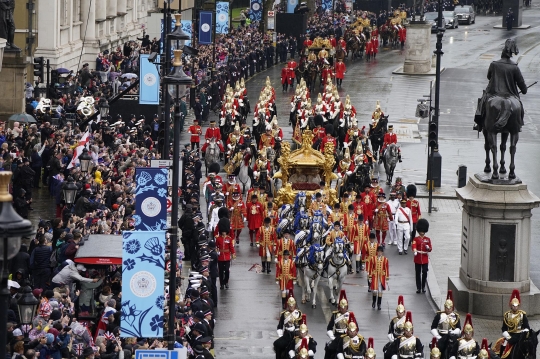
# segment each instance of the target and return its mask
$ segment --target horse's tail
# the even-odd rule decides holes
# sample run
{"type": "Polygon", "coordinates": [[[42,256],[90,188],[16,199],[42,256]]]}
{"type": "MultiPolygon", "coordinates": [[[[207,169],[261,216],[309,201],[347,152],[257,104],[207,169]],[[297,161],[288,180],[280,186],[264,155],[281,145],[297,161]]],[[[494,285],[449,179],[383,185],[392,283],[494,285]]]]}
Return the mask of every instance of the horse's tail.
{"type": "Polygon", "coordinates": [[[500,105],[501,107],[495,123],[494,125],[495,129],[499,131],[503,129],[507,124],[509,119],[512,114],[512,110],[511,101],[509,98],[501,98],[501,102],[500,105]]]}

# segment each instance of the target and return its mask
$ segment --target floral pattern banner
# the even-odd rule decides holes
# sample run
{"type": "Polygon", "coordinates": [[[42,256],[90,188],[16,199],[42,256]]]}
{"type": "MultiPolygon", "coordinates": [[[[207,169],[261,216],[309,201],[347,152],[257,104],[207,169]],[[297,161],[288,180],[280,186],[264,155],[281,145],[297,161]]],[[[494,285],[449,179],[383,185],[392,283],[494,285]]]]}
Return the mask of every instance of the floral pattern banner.
{"type": "Polygon", "coordinates": [[[216,33],[219,34],[228,34],[229,30],[229,3],[227,2],[217,2],[216,5],[217,16],[216,21],[216,33]]]}
{"type": "Polygon", "coordinates": [[[163,286],[165,269],[165,231],[123,231],[122,299],[121,337],[163,337],[164,310],[163,312],[165,298],[163,286]]]}
{"type": "Polygon", "coordinates": [[[261,21],[262,19],[263,5],[262,0],[250,0],[250,17],[251,21],[261,21]]]}
{"type": "Polygon", "coordinates": [[[155,231],[167,229],[167,201],[168,189],[167,185],[168,177],[168,168],[136,168],[136,193],[135,197],[136,203],[136,213],[133,217],[135,224],[135,230],[142,231],[155,231]]]}

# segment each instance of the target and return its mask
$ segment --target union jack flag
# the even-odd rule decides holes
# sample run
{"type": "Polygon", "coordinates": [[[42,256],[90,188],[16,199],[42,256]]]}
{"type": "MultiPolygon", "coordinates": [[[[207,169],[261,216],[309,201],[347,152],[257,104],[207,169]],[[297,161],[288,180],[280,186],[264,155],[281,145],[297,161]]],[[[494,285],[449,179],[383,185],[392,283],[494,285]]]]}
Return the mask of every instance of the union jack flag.
{"type": "Polygon", "coordinates": [[[81,356],[83,353],[83,343],[75,343],[77,344],[73,344],[73,349],[75,353],[77,356],[81,356]]]}
{"type": "Polygon", "coordinates": [[[102,335],[108,340],[116,340],[116,337],[114,336],[115,335],[109,332],[107,332],[102,335]]]}

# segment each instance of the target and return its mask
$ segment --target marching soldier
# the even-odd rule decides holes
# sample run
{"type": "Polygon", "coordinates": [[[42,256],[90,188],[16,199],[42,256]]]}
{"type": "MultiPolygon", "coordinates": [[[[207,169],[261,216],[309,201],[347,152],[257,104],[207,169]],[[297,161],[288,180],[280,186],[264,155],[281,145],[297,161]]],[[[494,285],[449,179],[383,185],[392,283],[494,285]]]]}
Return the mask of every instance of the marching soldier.
{"type": "Polygon", "coordinates": [[[200,139],[200,135],[202,135],[202,130],[198,123],[198,119],[194,119],[193,121],[193,125],[189,126],[188,132],[191,136],[190,137],[190,141],[192,149],[195,149],[196,146],[198,151],[199,149],[200,139]]]}
{"type": "Polygon", "coordinates": [[[404,326],[406,318],[405,317],[405,310],[403,297],[401,294],[398,298],[398,305],[396,308],[396,315],[390,322],[388,334],[388,338],[391,343],[397,338],[404,334],[404,326]]]}
{"type": "Polygon", "coordinates": [[[364,244],[368,241],[369,233],[369,226],[364,222],[364,218],[361,213],[358,217],[358,222],[354,224],[352,231],[352,237],[353,251],[352,251],[355,256],[356,268],[356,273],[359,273],[362,268],[362,249],[364,248],[364,244]]]}
{"type": "Polygon", "coordinates": [[[429,258],[428,254],[432,251],[431,239],[425,236],[429,228],[429,222],[425,219],[420,219],[418,222],[418,236],[413,239],[412,248],[414,254],[414,258],[416,279],[417,293],[420,293],[420,289],[424,293],[426,292],[425,287],[427,276],[429,258]]]}
{"type": "Polygon", "coordinates": [[[289,69],[289,68],[287,65],[283,67],[281,71],[281,77],[282,91],[284,92],[288,91],[288,88],[290,84],[292,87],[292,80],[290,76],[289,69]]]}
{"type": "Polygon", "coordinates": [[[385,198],[386,196],[384,192],[378,193],[378,202],[375,211],[374,226],[376,233],[378,243],[385,247],[385,241],[387,233],[389,226],[389,221],[393,221],[392,211],[388,203],[385,202],[385,198]],[[382,233],[382,243],[381,240],[381,231],[382,233]]]}
{"type": "Polygon", "coordinates": [[[296,253],[296,247],[293,238],[293,234],[288,230],[283,230],[282,232],[283,238],[277,239],[275,249],[275,259],[276,263],[280,261],[283,256],[285,251],[288,251],[290,253],[296,253]]]}
{"type": "Polygon", "coordinates": [[[402,184],[402,179],[401,177],[397,177],[394,185],[391,190],[397,193],[396,194],[396,195],[401,194],[401,198],[406,199],[406,191],[403,185],[402,184]]]}
{"type": "Polygon", "coordinates": [[[384,246],[377,246],[377,254],[375,257],[371,257],[370,261],[366,264],[366,268],[371,279],[372,303],[372,308],[375,309],[375,304],[377,301],[377,309],[381,311],[382,298],[383,292],[387,287],[387,283],[389,279],[389,266],[388,259],[384,255],[384,246]]]}
{"type": "Polygon", "coordinates": [[[372,258],[376,257],[377,253],[378,244],[376,240],[376,236],[374,232],[370,232],[369,237],[369,241],[365,242],[362,251],[363,257],[363,261],[365,264],[365,269],[368,273],[367,277],[368,287],[368,292],[372,292],[371,286],[371,277],[370,277],[367,265],[371,260],[372,258]]]}
{"type": "Polygon", "coordinates": [[[263,220],[264,212],[264,208],[263,204],[259,200],[257,195],[251,194],[251,201],[248,205],[246,202],[247,212],[247,218],[249,230],[250,246],[254,246],[254,237],[257,231],[261,227],[263,220]]]}
{"type": "Polygon", "coordinates": [[[293,290],[297,275],[295,263],[290,258],[290,252],[287,250],[285,250],[281,259],[277,261],[276,270],[276,283],[279,287],[281,293],[282,299],[282,307],[285,308],[286,306],[286,299],[289,292],[293,290]]]}
{"type": "Polygon", "coordinates": [[[512,348],[520,339],[520,334],[523,332],[528,332],[530,328],[526,312],[520,309],[520,292],[515,288],[512,293],[509,305],[510,305],[510,310],[504,313],[502,329],[502,334],[504,341],[502,339],[497,342],[502,342],[500,353],[501,357],[503,357],[511,352],[512,348]]]}
{"type": "Polygon", "coordinates": [[[269,273],[271,272],[270,265],[272,258],[272,253],[276,245],[277,240],[277,236],[276,232],[275,227],[272,226],[272,221],[270,217],[266,217],[264,220],[264,225],[259,229],[257,234],[256,245],[259,250],[259,256],[261,257],[263,272],[269,273]]]}
{"type": "Polygon", "coordinates": [[[342,87],[342,83],[344,78],[344,74],[346,73],[346,68],[345,64],[341,58],[340,58],[335,65],[335,74],[337,85],[340,89],[342,87]]]}
{"type": "Polygon", "coordinates": [[[230,263],[231,259],[235,259],[236,257],[234,246],[234,239],[229,235],[230,229],[230,222],[228,218],[221,218],[218,224],[219,235],[215,239],[216,245],[216,249],[219,254],[218,257],[218,262],[220,285],[220,289],[229,289],[229,275],[230,263]]]}
{"type": "Polygon", "coordinates": [[[413,334],[413,330],[412,315],[410,311],[407,311],[406,316],[406,320],[404,326],[404,334],[401,336],[395,339],[392,350],[395,354],[390,359],[407,359],[419,357],[423,356],[423,346],[419,338],[415,337],[413,334]]]}
{"type": "Polygon", "coordinates": [[[480,348],[478,344],[473,338],[474,333],[474,329],[472,323],[472,318],[471,314],[467,314],[464,325],[463,330],[463,336],[456,341],[450,350],[449,355],[449,359],[464,358],[472,358],[477,357],[479,352],[480,348]]]}
{"type": "Polygon", "coordinates": [[[455,341],[461,334],[461,328],[460,317],[458,313],[454,311],[454,307],[452,291],[448,289],[447,298],[444,304],[444,311],[439,311],[434,318],[431,327],[431,333],[437,340],[437,345],[442,353],[446,353],[447,348],[450,349],[455,341]]]}
{"type": "Polygon", "coordinates": [[[397,233],[396,238],[398,250],[399,255],[402,255],[403,251],[406,255],[410,241],[410,236],[412,225],[412,216],[410,208],[406,207],[407,200],[401,199],[400,203],[401,207],[396,210],[395,225],[396,223],[396,231],[397,233]]]}
{"type": "Polygon", "coordinates": [[[411,236],[411,238],[415,238],[417,229],[416,229],[418,221],[421,217],[421,213],[420,204],[415,198],[417,193],[417,187],[413,184],[407,185],[406,195],[408,199],[407,202],[407,207],[411,209],[413,226],[411,236]]]}
{"type": "Polygon", "coordinates": [[[276,359],[282,359],[282,353],[286,351],[288,343],[293,339],[295,333],[299,328],[302,318],[302,313],[296,306],[296,300],[291,292],[286,302],[287,304],[287,308],[281,312],[279,322],[277,328],[278,339],[273,343],[276,354],[276,359]]]}
{"type": "Polygon", "coordinates": [[[330,320],[327,326],[327,335],[332,341],[346,333],[348,327],[349,319],[351,312],[348,311],[348,301],[346,295],[345,290],[341,289],[338,304],[338,310],[333,312],[330,320]]]}
{"type": "Polygon", "coordinates": [[[244,223],[246,219],[246,214],[247,216],[246,206],[242,200],[241,192],[237,189],[234,189],[232,196],[232,204],[229,208],[231,215],[231,229],[234,231],[236,243],[239,244],[239,237],[241,232],[244,227],[244,223]]]}

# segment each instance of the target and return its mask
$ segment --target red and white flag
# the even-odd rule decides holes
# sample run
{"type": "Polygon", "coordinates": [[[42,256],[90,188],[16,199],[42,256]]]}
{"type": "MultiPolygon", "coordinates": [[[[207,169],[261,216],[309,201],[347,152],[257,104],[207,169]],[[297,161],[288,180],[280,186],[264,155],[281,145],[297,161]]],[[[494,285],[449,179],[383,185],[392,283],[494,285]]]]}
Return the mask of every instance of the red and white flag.
{"type": "Polygon", "coordinates": [[[79,141],[78,144],[73,153],[73,157],[68,166],[67,169],[70,169],[74,167],[78,164],[79,164],[79,160],[78,158],[82,153],[84,148],[88,148],[88,143],[90,140],[91,136],[89,131],[87,131],[82,137],[79,141]]]}

